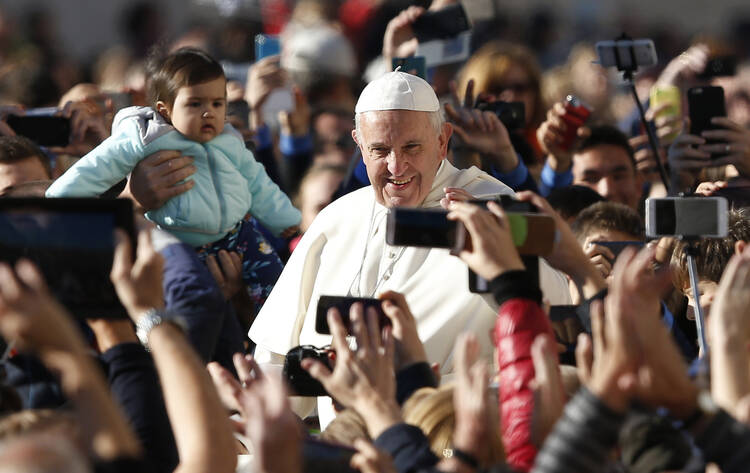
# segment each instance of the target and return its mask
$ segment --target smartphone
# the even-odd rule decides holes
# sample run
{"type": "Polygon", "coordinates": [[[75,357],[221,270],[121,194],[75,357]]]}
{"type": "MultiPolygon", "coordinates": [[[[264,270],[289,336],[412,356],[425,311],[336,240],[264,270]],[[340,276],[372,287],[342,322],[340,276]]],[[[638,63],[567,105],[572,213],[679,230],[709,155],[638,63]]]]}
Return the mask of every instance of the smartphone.
{"type": "Polygon", "coordinates": [[[354,469],[350,466],[351,459],[357,450],[347,446],[331,443],[308,437],[304,439],[302,449],[302,470],[306,473],[357,473],[358,470],[354,469]]]}
{"type": "Polygon", "coordinates": [[[478,199],[470,200],[469,203],[482,206],[483,208],[487,209],[487,203],[493,201],[499,204],[505,212],[530,213],[538,213],[538,208],[529,202],[519,200],[509,195],[501,194],[489,199],[478,199]]]}
{"type": "Polygon", "coordinates": [[[61,116],[28,114],[22,115],[9,115],[6,120],[7,124],[18,135],[28,138],[32,141],[41,146],[59,146],[63,147],[68,145],[70,140],[71,128],[69,119],[61,116]]]}
{"type": "Polygon", "coordinates": [[[470,29],[470,23],[463,6],[459,3],[438,10],[428,11],[418,17],[412,25],[413,31],[419,43],[422,43],[437,39],[444,39],[456,37],[461,33],[470,29]]]}
{"type": "Polygon", "coordinates": [[[719,56],[710,59],[707,63],[702,73],[698,74],[698,78],[704,80],[719,77],[735,76],[736,72],[738,60],[736,56],[719,56]]]}
{"type": "Polygon", "coordinates": [[[484,111],[491,111],[498,117],[508,131],[516,131],[524,128],[526,124],[525,113],[525,106],[523,102],[515,102],[495,101],[493,102],[481,102],[477,104],[477,108],[484,111]]]}
{"type": "Polygon", "coordinates": [[[426,60],[424,56],[413,56],[411,57],[396,57],[392,58],[392,70],[396,70],[400,66],[400,71],[415,75],[427,81],[426,68],[426,60]]]}
{"type": "Polygon", "coordinates": [[[40,268],[54,296],[78,318],[128,318],[127,313],[120,303],[109,277],[113,261],[115,242],[113,232],[115,228],[122,228],[135,243],[134,223],[132,202],[127,199],[72,198],[2,198],[0,202],[0,260],[13,265],[20,258],[29,259],[40,268]]]}
{"type": "Polygon", "coordinates": [[[463,226],[460,222],[447,219],[448,212],[441,209],[430,209],[397,207],[391,209],[387,217],[386,230],[386,242],[393,246],[409,246],[452,249],[457,248],[463,248],[465,243],[465,231],[463,226]]]}
{"type": "Polygon", "coordinates": [[[390,320],[383,311],[382,306],[382,301],[378,299],[357,297],[320,295],[316,313],[316,332],[323,334],[330,334],[330,328],[328,324],[327,317],[328,310],[331,308],[337,308],[348,334],[351,334],[351,329],[350,310],[352,305],[356,303],[362,303],[366,314],[368,307],[373,307],[376,311],[378,315],[378,320],[380,327],[391,325],[390,320]]]}
{"type": "Polygon", "coordinates": [[[281,42],[279,36],[271,35],[259,34],[255,36],[255,60],[256,62],[266,57],[281,54],[281,42]]]}
{"type": "Polygon", "coordinates": [[[568,95],[565,100],[565,113],[562,117],[566,124],[566,129],[562,141],[559,146],[568,152],[572,147],[577,137],[577,131],[588,119],[591,113],[591,108],[584,103],[578,98],[572,95],[568,95]]]}
{"type": "Polygon", "coordinates": [[[599,64],[603,67],[616,67],[620,70],[634,70],[640,66],[652,66],[657,64],[657,56],[654,44],[651,39],[639,39],[629,40],[600,41],[595,44],[599,64]]]}
{"type": "MultiPolygon", "coordinates": [[[[649,107],[655,109],[663,107],[654,118],[669,117],[680,117],[682,113],[682,102],[680,89],[673,85],[653,86],[650,91],[649,107]]],[[[679,133],[678,129],[673,134],[666,137],[668,139],[674,139],[679,133]]]]}
{"type": "MultiPolygon", "coordinates": [[[[690,88],[687,92],[687,96],[690,122],[690,134],[700,136],[703,131],[723,128],[710,122],[713,117],[724,117],[727,115],[723,88],[716,86],[702,86],[690,88]]],[[[707,140],[706,144],[715,144],[724,142],[719,140],[707,140]]],[[[711,157],[716,158],[724,155],[715,153],[711,157]]]]}
{"type": "Polygon", "coordinates": [[[594,241],[590,243],[597,245],[605,247],[609,249],[613,254],[615,259],[610,262],[614,262],[622,251],[627,247],[635,247],[638,251],[644,246],[644,242],[640,241],[594,241]]]}
{"type": "Polygon", "coordinates": [[[666,197],[664,198],[650,198],[646,200],[646,236],[651,237],[674,236],[686,238],[699,238],[703,237],[720,238],[727,236],[728,226],[728,201],[722,197],[666,197]]]}
{"type": "MultiPolygon", "coordinates": [[[[508,195],[501,195],[491,200],[498,202],[505,211],[510,224],[513,239],[519,254],[524,255],[544,256],[550,254],[554,248],[556,233],[556,226],[554,220],[551,216],[539,214],[537,208],[529,202],[520,201],[508,195]]],[[[486,207],[488,200],[471,200],[470,203],[486,207]]]]}

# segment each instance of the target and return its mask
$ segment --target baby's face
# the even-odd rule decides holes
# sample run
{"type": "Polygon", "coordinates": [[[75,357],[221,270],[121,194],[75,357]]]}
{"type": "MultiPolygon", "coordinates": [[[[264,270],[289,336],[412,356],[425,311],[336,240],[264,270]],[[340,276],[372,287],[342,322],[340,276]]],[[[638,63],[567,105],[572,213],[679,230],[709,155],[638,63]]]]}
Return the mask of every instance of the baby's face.
{"type": "Polygon", "coordinates": [[[209,81],[194,85],[179,88],[173,106],[169,110],[169,117],[173,126],[188,139],[202,143],[208,142],[222,132],[224,126],[226,110],[226,81],[223,76],[209,81]]]}

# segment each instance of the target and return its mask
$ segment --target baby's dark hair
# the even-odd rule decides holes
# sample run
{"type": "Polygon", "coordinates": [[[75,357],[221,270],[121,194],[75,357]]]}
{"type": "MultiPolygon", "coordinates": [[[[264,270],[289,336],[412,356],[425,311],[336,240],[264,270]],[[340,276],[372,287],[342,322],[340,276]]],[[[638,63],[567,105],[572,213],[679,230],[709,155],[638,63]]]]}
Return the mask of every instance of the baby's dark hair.
{"type": "Polygon", "coordinates": [[[158,53],[152,52],[149,69],[150,75],[148,90],[148,103],[155,108],[158,101],[173,105],[178,89],[185,86],[190,86],[225,77],[223,69],[219,62],[200,49],[185,47],[171,53],[157,60],[158,53]]]}

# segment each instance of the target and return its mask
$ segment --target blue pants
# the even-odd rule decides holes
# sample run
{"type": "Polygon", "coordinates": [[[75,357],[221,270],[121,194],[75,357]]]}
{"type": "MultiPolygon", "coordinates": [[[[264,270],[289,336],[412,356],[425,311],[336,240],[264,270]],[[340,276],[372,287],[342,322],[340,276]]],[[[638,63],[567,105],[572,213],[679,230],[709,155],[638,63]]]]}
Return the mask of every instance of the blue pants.
{"type": "Polygon", "coordinates": [[[283,269],[283,264],[278,255],[271,245],[261,233],[258,227],[258,222],[252,217],[248,216],[223,238],[215,242],[203,246],[197,249],[199,258],[205,262],[207,255],[215,255],[221,250],[239,252],[242,256],[242,275],[250,297],[253,301],[257,312],[266,300],[283,269]]]}

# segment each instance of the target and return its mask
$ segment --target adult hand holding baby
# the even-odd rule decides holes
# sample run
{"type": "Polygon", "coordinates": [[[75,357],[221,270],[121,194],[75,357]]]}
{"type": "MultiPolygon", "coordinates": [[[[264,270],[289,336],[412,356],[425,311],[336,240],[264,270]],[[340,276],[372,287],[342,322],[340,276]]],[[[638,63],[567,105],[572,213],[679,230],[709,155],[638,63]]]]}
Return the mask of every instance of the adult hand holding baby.
{"type": "Polygon", "coordinates": [[[163,150],[152,154],[141,161],[136,165],[131,174],[122,196],[132,198],[145,212],[162,207],[171,198],[190,190],[194,185],[193,180],[185,180],[196,172],[192,157],[181,155],[179,151],[173,150],[163,150]]]}

